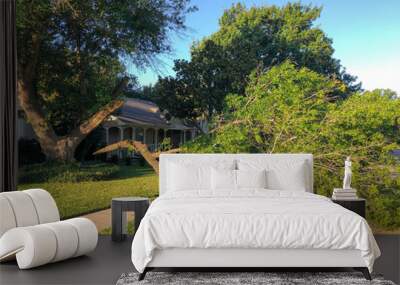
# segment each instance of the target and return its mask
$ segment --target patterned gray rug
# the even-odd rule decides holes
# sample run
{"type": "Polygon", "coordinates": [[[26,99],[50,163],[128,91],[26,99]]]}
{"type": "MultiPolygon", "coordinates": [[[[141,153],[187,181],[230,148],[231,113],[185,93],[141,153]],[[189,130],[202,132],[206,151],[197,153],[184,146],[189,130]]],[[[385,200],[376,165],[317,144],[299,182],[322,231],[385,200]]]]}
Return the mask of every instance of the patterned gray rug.
{"type": "Polygon", "coordinates": [[[355,272],[320,272],[316,273],[308,272],[243,272],[148,272],[144,280],[138,282],[138,273],[134,273],[122,274],[116,285],[138,285],[155,284],[159,285],[168,284],[176,285],[193,284],[232,285],[253,284],[280,285],[315,284],[340,285],[357,285],[361,284],[376,285],[396,285],[391,281],[385,280],[380,276],[373,275],[373,281],[366,280],[361,273],[355,272]]]}

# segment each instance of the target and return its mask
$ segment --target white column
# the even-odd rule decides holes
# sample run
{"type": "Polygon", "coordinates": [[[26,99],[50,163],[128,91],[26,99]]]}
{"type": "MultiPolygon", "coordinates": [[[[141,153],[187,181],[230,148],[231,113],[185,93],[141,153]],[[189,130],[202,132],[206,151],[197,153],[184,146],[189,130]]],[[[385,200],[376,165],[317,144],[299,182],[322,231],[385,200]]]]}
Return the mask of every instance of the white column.
{"type": "Polygon", "coordinates": [[[134,127],[132,127],[132,136],[131,140],[134,141],[135,141],[136,137],[136,128],[134,127]]]}
{"type": "Polygon", "coordinates": [[[191,133],[192,131],[192,135],[191,139],[194,139],[196,135],[196,130],[192,130],[191,133]]]}
{"type": "Polygon", "coordinates": [[[183,130],[183,142],[185,145],[186,141],[186,130],[183,130]]]}
{"type": "Polygon", "coordinates": [[[123,139],[124,128],[123,127],[119,127],[120,137],[120,141],[124,140],[123,139]]]}
{"type": "MultiPolygon", "coordinates": [[[[168,138],[167,135],[168,129],[163,130],[165,131],[164,138],[168,138]]],[[[172,146],[172,138],[171,133],[169,138],[171,146],[172,146]]]]}
{"type": "MultiPolygon", "coordinates": [[[[123,127],[119,127],[120,137],[120,141],[123,141],[123,135],[124,129],[123,127]]],[[[119,152],[119,158],[122,159],[122,152],[121,150],[117,151],[119,152]]]]}
{"type": "Polygon", "coordinates": [[[154,150],[156,151],[158,148],[158,129],[155,129],[154,146],[155,144],[154,150]]]}
{"type": "Polygon", "coordinates": [[[163,129],[164,136],[163,137],[163,142],[167,137],[167,129],[163,129]]]}
{"type": "MultiPolygon", "coordinates": [[[[109,145],[109,127],[105,127],[106,137],[106,145],[109,145]]],[[[108,151],[106,154],[106,159],[108,159],[110,157],[110,153],[108,151]]]]}
{"type": "Polygon", "coordinates": [[[146,144],[147,142],[146,136],[147,130],[147,128],[143,128],[143,143],[146,144]]]}
{"type": "Polygon", "coordinates": [[[106,136],[106,145],[110,144],[109,143],[109,127],[103,127],[105,128],[106,136]]]}

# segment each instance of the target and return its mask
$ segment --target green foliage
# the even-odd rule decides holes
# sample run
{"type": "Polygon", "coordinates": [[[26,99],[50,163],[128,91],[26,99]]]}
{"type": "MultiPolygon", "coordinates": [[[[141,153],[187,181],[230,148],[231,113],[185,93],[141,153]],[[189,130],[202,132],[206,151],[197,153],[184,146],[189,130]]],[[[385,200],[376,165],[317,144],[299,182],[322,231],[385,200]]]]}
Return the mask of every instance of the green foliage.
{"type": "Polygon", "coordinates": [[[49,183],[60,182],[58,183],[69,182],[97,181],[101,180],[108,179],[114,174],[118,172],[120,167],[114,164],[99,163],[84,165],[76,163],[65,163],[65,164],[53,162],[46,162],[48,163],[34,164],[20,168],[19,173],[19,183],[41,183],[45,182],[49,183]]]}
{"type": "Polygon", "coordinates": [[[289,3],[281,7],[273,6],[252,7],[248,9],[239,3],[225,11],[219,22],[220,26],[219,31],[213,34],[208,38],[198,44],[194,49],[203,49],[208,41],[212,41],[222,48],[223,54],[227,59],[227,72],[230,78],[232,91],[242,93],[246,85],[247,77],[258,65],[264,70],[290,59],[297,67],[306,67],[319,73],[340,79],[351,89],[358,89],[359,85],[353,85],[355,78],[347,74],[343,71],[339,61],[333,57],[333,51],[332,42],[319,27],[314,25],[314,21],[319,17],[322,9],[311,5],[304,5],[300,3],[289,3]]]}
{"type": "Polygon", "coordinates": [[[342,81],[335,80],[304,67],[299,69],[291,62],[285,62],[264,73],[253,72],[244,96],[231,94],[227,97],[223,115],[214,117],[213,128],[209,136],[204,136],[193,141],[186,146],[187,152],[223,152],[232,153],[245,152],[268,153],[312,153],[314,157],[314,175],[315,191],[319,194],[330,196],[334,187],[340,187],[343,175],[343,162],[346,156],[351,155],[353,163],[353,185],[358,191],[359,196],[364,197],[368,200],[367,216],[371,223],[389,229],[400,227],[399,207],[400,203],[400,165],[389,155],[389,151],[400,147],[400,128],[398,119],[400,115],[400,99],[390,90],[376,90],[369,92],[357,93],[344,100],[330,100],[332,94],[336,94],[346,88],[342,81]]]}
{"type": "Polygon", "coordinates": [[[321,8],[303,5],[299,3],[290,3],[282,7],[274,6],[266,6],[247,8],[240,4],[236,5],[225,11],[220,20],[220,26],[218,31],[199,42],[194,44],[191,50],[191,61],[177,60],[175,64],[176,77],[160,78],[154,89],[155,98],[161,107],[170,110],[171,114],[178,117],[198,117],[203,115],[210,119],[214,112],[221,112],[226,94],[231,93],[242,95],[250,79],[249,75],[256,69],[262,72],[287,60],[291,61],[296,67],[305,67],[343,83],[343,88],[339,88],[329,94],[332,98],[346,97],[349,92],[360,89],[360,85],[355,83],[355,78],[346,73],[338,60],[333,57],[333,51],[332,42],[319,27],[313,24],[321,12],[321,8]]]}
{"type": "MultiPolygon", "coordinates": [[[[127,225],[127,234],[129,235],[133,235],[135,231],[135,226],[133,221],[128,218],[127,225]]],[[[99,232],[100,235],[111,235],[112,233],[112,228],[110,227],[104,229],[99,232]]]]}
{"type": "Polygon", "coordinates": [[[45,156],[42,152],[40,145],[36,140],[32,139],[26,139],[22,138],[18,140],[18,165],[20,166],[29,164],[38,163],[44,162],[46,157],[45,156]]]}
{"type": "MultiPolygon", "coordinates": [[[[134,196],[139,196],[153,198],[157,197],[158,193],[158,177],[151,168],[137,165],[126,166],[120,165],[117,171],[109,179],[100,181],[92,181],[74,182],[74,180],[67,182],[44,182],[38,183],[28,182],[19,184],[17,189],[22,190],[32,188],[43,188],[50,192],[57,204],[62,219],[73,217],[98,210],[109,208],[113,197],[134,196]]],[[[52,168],[51,165],[46,168],[52,168]]]]}
{"type": "Polygon", "coordinates": [[[154,66],[156,55],[171,51],[169,37],[171,33],[185,29],[184,20],[187,13],[193,11],[193,7],[188,7],[188,0],[135,1],[129,0],[112,1],[104,0],[43,0],[39,1],[29,0],[17,0],[17,37],[19,78],[23,77],[23,73],[32,62],[37,62],[34,67],[34,92],[38,99],[38,105],[42,106],[47,120],[59,136],[67,134],[80,123],[113,99],[112,92],[122,77],[130,77],[130,88],[136,86],[136,78],[127,74],[125,64],[128,62],[137,67],[154,66]]]}
{"type": "Polygon", "coordinates": [[[165,137],[160,144],[160,147],[161,151],[167,151],[171,149],[172,149],[172,142],[170,137],[165,137]]]}

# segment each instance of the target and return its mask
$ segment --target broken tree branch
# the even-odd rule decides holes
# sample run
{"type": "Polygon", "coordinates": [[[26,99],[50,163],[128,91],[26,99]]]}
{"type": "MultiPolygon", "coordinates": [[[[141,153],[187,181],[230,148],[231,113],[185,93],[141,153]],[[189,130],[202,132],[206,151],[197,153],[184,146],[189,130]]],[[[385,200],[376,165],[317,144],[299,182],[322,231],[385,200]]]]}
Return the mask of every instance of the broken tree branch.
{"type": "Polygon", "coordinates": [[[161,154],[166,153],[176,153],[180,152],[180,148],[173,149],[163,152],[157,152],[153,153],[149,151],[147,145],[139,141],[133,141],[125,140],[112,144],[100,149],[93,153],[95,155],[106,153],[117,150],[134,148],[135,151],[139,152],[148,163],[155,171],[158,176],[159,172],[159,163],[157,159],[161,154]]]}

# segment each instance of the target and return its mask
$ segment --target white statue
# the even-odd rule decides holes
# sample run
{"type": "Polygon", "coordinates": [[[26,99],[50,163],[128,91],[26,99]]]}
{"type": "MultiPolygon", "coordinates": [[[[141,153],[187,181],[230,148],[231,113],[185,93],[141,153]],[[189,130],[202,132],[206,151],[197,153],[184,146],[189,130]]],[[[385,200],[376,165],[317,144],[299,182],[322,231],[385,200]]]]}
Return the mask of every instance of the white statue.
{"type": "Polygon", "coordinates": [[[351,168],[352,162],[351,164],[350,156],[348,156],[345,161],[345,170],[343,182],[343,189],[351,189],[351,182],[352,172],[351,168]]]}

